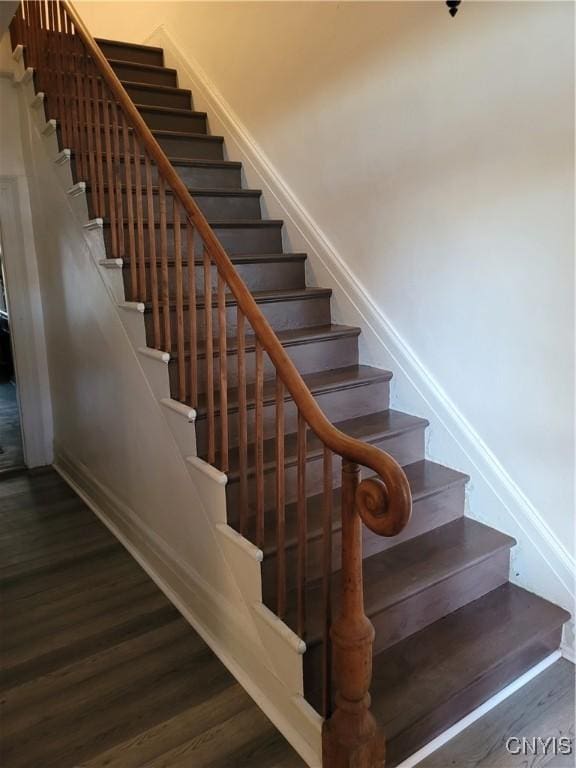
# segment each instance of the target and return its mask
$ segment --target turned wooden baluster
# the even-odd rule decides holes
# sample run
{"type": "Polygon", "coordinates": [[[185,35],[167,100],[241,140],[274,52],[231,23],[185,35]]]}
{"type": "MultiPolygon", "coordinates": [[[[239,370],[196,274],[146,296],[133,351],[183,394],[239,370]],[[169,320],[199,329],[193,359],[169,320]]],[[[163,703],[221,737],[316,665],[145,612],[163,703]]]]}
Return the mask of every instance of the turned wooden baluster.
{"type": "Polygon", "coordinates": [[[264,353],[260,342],[256,337],[255,346],[255,419],[254,430],[255,452],[254,458],[256,467],[256,532],[255,543],[261,549],[264,545],[265,527],[264,504],[264,412],[263,408],[264,390],[264,353]]]}
{"type": "Polygon", "coordinates": [[[214,362],[213,327],[212,267],[210,255],[208,249],[204,246],[203,258],[204,274],[204,323],[206,370],[206,403],[208,436],[207,443],[207,459],[210,464],[214,464],[216,454],[214,388],[214,362]]]}
{"type": "Polygon", "coordinates": [[[178,399],[183,403],[186,398],[185,340],[184,321],[185,316],[184,305],[183,263],[182,250],[181,223],[181,213],[180,204],[176,197],[173,197],[173,212],[174,260],[176,307],[176,345],[178,388],[178,399]]]}
{"type": "Polygon", "coordinates": [[[332,671],[332,658],[331,653],[330,630],[332,622],[332,554],[333,543],[332,539],[333,511],[333,472],[332,468],[333,460],[332,452],[324,446],[323,457],[323,493],[322,516],[322,561],[323,565],[322,584],[322,613],[323,617],[322,654],[322,699],[321,712],[324,718],[330,717],[331,709],[332,671]]]}
{"type": "Polygon", "coordinates": [[[186,237],[187,257],[188,294],[189,308],[188,317],[189,321],[188,328],[190,353],[189,358],[190,403],[196,409],[198,405],[198,375],[197,352],[197,312],[196,301],[197,297],[195,251],[194,242],[194,225],[189,221],[187,221],[187,232],[186,237]]]}
{"type": "Polygon", "coordinates": [[[150,294],[152,305],[153,331],[153,338],[154,348],[161,349],[161,343],[160,304],[159,295],[158,266],[156,242],[156,229],[155,225],[156,217],[154,202],[154,194],[152,180],[152,166],[148,154],[144,152],[147,208],[148,230],[149,271],[150,279],[150,294]]]}
{"type": "Polygon", "coordinates": [[[237,311],[237,369],[238,391],[238,447],[240,482],[239,500],[240,514],[240,533],[245,534],[248,511],[248,485],[247,481],[248,461],[248,455],[247,451],[248,443],[247,397],[246,388],[245,329],[245,317],[238,306],[237,311]]]}

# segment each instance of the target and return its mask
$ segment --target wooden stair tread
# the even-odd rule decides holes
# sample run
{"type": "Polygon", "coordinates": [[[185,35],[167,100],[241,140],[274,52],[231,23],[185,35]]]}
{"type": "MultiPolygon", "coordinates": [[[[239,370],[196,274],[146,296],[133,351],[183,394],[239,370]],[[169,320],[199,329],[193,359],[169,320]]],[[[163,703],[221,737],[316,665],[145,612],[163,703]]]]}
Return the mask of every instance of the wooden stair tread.
{"type": "MultiPolygon", "coordinates": [[[[349,336],[359,336],[361,330],[357,327],[333,324],[275,331],[277,336],[284,347],[337,338],[341,338],[349,336]]],[[[245,349],[246,353],[255,351],[255,337],[252,333],[245,336],[245,349]]],[[[227,338],[227,350],[229,354],[237,351],[237,336],[227,338]]],[[[199,343],[197,351],[198,358],[205,358],[205,343],[199,343]]],[[[219,350],[219,338],[215,336],[213,340],[214,354],[219,350]]],[[[190,351],[188,343],[185,350],[185,356],[189,359],[190,351]]],[[[170,354],[175,356],[177,351],[173,348],[170,354]]],[[[288,254],[276,254],[280,258],[288,254]]],[[[235,264],[235,257],[230,258],[235,264]]],[[[246,257],[251,260],[252,256],[246,257]]],[[[243,254],[240,259],[244,258],[243,254]]]]}
{"type": "Polygon", "coordinates": [[[140,89],[150,91],[161,91],[165,93],[180,94],[186,94],[191,95],[190,89],[186,89],[175,86],[170,86],[158,84],[152,84],[122,79],[120,81],[125,88],[140,89]]]}
{"type": "MultiPolygon", "coordinates": [[[[223,144],[224,140],[223,136],[204,133],[200,133],[193,131],[186,131],[158,128],[149,129],[154,137],[166,137],[192,139],[200,141],[223,144]]],[[[101,123],[100,126],[100,131],[105,132],[105,125],[101,123]]],[[[135,130],[129,126],[128,133],[130,134],[135,130]]]]}
{"type": "MultiPolygon", "coordinates": [[[[410,484],[412,498],[414,503],[447,490],[455,485],[462,485],[468,482],[469,476],[429,460],[424,459],[402,467],[410,484]]],[[[317,494],[306,499],[308,540],[322,537],[323,528],[323,494],[317,494]]],[[[286,548],[295,547],[297,542],[297,502],[286,504],[285,514],[286,522],[286,548]]],[[[341,529],[341,488],[335,488],[333,492],[333,524],[332,529],[334,533],[341,529]]],[[[270,525],[266,530],[266,537],[263,549],[264,557],[269,557],[276,552],[275,529],[270,525]]],[[[246,537],[252,540],[256,525],[253,507],[246,524],[246,537]]],[[[264,515],[269,519],[274,507],[268,507],[264,515]]]]}
{"type": "Polygon", "coordinates": [[[209,159],[203,158],[191,158],[169,155],[167,156],[173,166],[177,167],[182,166],[193,167],[233,169],[242,169],[242,163],[238,161],[209,159]]]}
{"type": "MultiPolygon", "coordinates": [[[[570,618],[567,612],[551,603],[512,584],[507,583],[385,650],[373,658],[373,681],[371,689],[374,714],[388,736],[390,765],[394,765],[467,713],[459,706],[458,698],[493,672],[502,671],[500,689],[510,682],[505,673],[505,662],[532,644],[537,644],[570,618]],[[399,743],[402,737],[409,743],[399,743]]],[[[488,685],[476,706],[497,691],[488,685]]],[[[542,643],[541,658],[550,652],[542,643]]]]}
{"type": "MultiPolygon", "coordinates": [[[[252,295],[257,303],[262,303],[284,301],[290,301],[296,299],[311,299],[331,295],[331,289],[325,288],[313,288],[308,287],[304,288],[257,291],[253,291],[252,295]]],[[[226,294],[225,301],[227,306],[232,306],[236,305],[236,299],[230,294],[226,294]]],[[[203,297],[198,297],[196,303],[197,309],[204,308],[205,303],[203,297]]],[[[145,302],[145,312],[152,312],[152,302],[145,302]]],[[[216,294],[212,294],[212,305],[215,309],[218,306],[216,294]]],[[[170,301],[170,308],[175,309],[177,304],[172,298],[170,301]]],[[[185,300],[182,305],[186,311],[189,307],[189,302],[185,300]]]]}
{"type": "MultiPolygon", "coordinates": [[[[190,158],[167,155],[171,164],[176,167],[180,166],[185,167],[215,169],[232,169],[236,170],[242,168],[242,163],[238,161],[197,158],[190,158]]],[[[74,157],[76,152],[72,147],[70,156],[74,157]]],[[[141,157],[140,162],[142,164],[146,163],[144,157],[141,157]]],[[[124,156],[121,156],[120,163],[124,163],[124,156]]],[[[133,163],[133,158],[130,158],[132,165],[133,163]]],[[[105,219],[105,226],[108,224],[105,219]]],[[[240,187],[233,189],[242,189],[240,187]]]]}
{"type": "MultiPolygon", "coordinates": [[[[269,263],[276,263],[280,261],[304,261],[307,257],[306,253],[277,252],[279,253],[252,253],[230,254],[229,257],[233,264],[243,264],[256,263],[260,264],[269,263]]],[[[202,257],[195,254],[195,266],[203,266],[203,261],[202,257]]],[[[176,262],[174,256],[168,256],[166,260],[169,266],[173,266],[176,262]]],[[[130,270],[130,264],[128,259],[123,259],[122,269],[130,270]]],[[[182,265],[187,266],[187,253],[182,253],[182,265]]],[[[143,261],[148,268],[150,264],[150,258],[147,258],[143,261]]],[[[159,263],[159,256],[157,260],[159,263]]]]}
{"type": "Polygon", "coordinates": [[[108,58],[107,60],[112,67],[122,65],[141,70],[144,72],[148,71],[151,72],[160,72],[158,71],[174,73],[177,76],[177,70],[173,68],[160,65],[148,64],[124,59],[114,58],[108,58]]]}
{"type": "Polygon", "coordinates": [[[221,136],[211,134],[201,133],[190,131],[181,131],[165,129],[151,129],[151,133],[155,136],[163,137],[182,138],[192,139],[200,141],[218,143],[222,144],[225,139],[221,136]]]}
{"type": "MultiPolygon", "coordinates": [[[[341,325],[315,325],[309,328],[294,328],[276,331],[276,335],[280,341],[283,347],[294,347],[299,345],[310,344],[317,341],[329,341],[333,339],[340,339],[352,336],[358,337],[361,332],[357,326],[341,325]]],[[[245,336],[244,348],[246,353],[254,352],[256,348],[256,337],[250,333],[245,336]]],[[[229,355],[236,354],[238,347],[238,340],[236,336],[229,336],[226,340],[226,348],[229,355]]],[[[199,342],[196,355],[198,359],[206,359],[206,345],[199,342]]],[[[217,335],[213,340],[213,355],[217,358],[220,341],[217,335]]],[[[178,350],[173,347],[170,351],[170,360],[175,362],[178,357],[178,350]]],[[[184,356],[185,360],[190,360],[190,344],[186,342],[184,356]]]]}
{"type": "MultiPolygon", "coordinates": [[[[389,409],[368,415],[354,418],[335,423],[335,427],[350,436],[368,443],[373,443],[391,436],[424,428],[429,425],[427,420],[395,410],[389,409]]],[[[297,451],[297,433],[290,433],[285,435],[285,467],[296,463],[297,451]]],[[[275,438],[264,439],[264,472],[275,468],[275,438]]],[[[314,434],[309,433],[307,443],[307,460],[323,455],[323,444],[314,434]]],[[[232,448],[229,454],[230,469],[228,473],[228,483],[237,481],[239,473],[238,467],[239,459],[238,448],[232,448]]],[[[254,444],[248,445],[248,455],[254,455],[254,444]]],[[[248,476],[255,473],[255,466],[248,466],[248,476]]]]}
{"type": "MultiPolygon", "coordinates": [[[[503,549],[508,549],[515,545],[514,539],[494,529],[466,517],[454,521],[365,559],[363,563],[364,602],[366,615],[369,617],[486,558],[503,549]]],[[[306,586],[308,629],[306,640],[308,649],[322,640],[321,608],[322,602],[322,580],[306,586]]],[[[342,572],[338,571],[333,576],[334,595],[339,596],[342,572]]],[[[295,627],[296,619],[295,615],[288,615],[288,623],[295,627]]],[[[296,605],[295,597],[287,599],[289,605],[296,605]]],[[[340,602],[336,596],[335,607],[340,602]]]]}
{"type": "MultiPolygon", "coordinates": [[[[262,194],[262,190],[249,188],[236,188],[224,187],[210,188],[206,187],[196,188],[188,186],[188,192],[193,196],[211,196],[234,197],[260,197],[262,194]]],[[[168,198],[173,196],[173,191],[169,188],[164,192],[168,198]]],[[[151,188],[154,195],[159,193],[159,186],[152,186],[151,188]]],[[[108,192],[108,184],[104,183],[103,187],[104,191],[108,192]]],[[[121,184],[122,191],[125,192],[127,188],[125,184],[121,184]]],[[[146,189],[146,184],[144,180],[141,185],[142,189],[146,189]]],[[[135,192],[137,188],[133,183],[131,190],[135,192]]],[[[90,190],[90,185],[88,182],[85,189],[90,190]]]]}
{"type": "Polygon", "coordinates": [[[155,112],[159,114],[174,115],[191,116],[199,118],[207,118],[207,113],[202,111],[186,108],[171,107],[156,105],[148,105],[135,102],[135,106],[139,111],[141,110],[155,112]]]}
{"type": "MultiPolygon", "coordinates": [[[[389,381],[393,377],[391,372],[363,365],[357,365],[344,368],[337,368],[325,371],[304,375],[302,377],[312,394],[316,396],[322,393],[351,389],[376,382],[389,381]]],[[[275,404],[276,394],[276,380],[273,378],[264,380],[263,385],[263,406],[275,404]]],[[[228,391],[228,413],[238,413],[238,389],[230,387],[228,391]]],[[[248,410],[255,407],[255,384],[251,383],[246,385],[246,397],[248,410]]],[[[206,417],[206,394],[200,394],[197,410],[197,421],[206,417]]],[[[217,388],[214,393],[215,403],[215,413],[220,413],[219,392],[217,388]]],[[[293,401],[290,393],[285,389],[284,402],[293,401]]]]}
{"type": "Polygon", "coordinates": [[[160,53],[163,53],[163,48],[161,47],[121,41],[97,37],[95,41],[100,45],[116,46],[125,48],[129,48],[160,53]]]}
{"type": "MultiPolygon", "coordinates": [[[[213,229],[234,228],[275,228],[283,226],[283,221],[275,219],[224,219],[222,220],[209,220],[208,223],[213,229]]],[[[173,229],[173,222],[169,220],[166,224],[166,229],[173,229]]],[[[105,218],[103,226],[107,228],[111,225],[105,218]]],[[[143,223],[144,229],[149,229],[149,224],[147,220],[143,223]]],[[[154,225],[155,229],[159,229],[160,225],[158,221],[154,221],[154,225]]],[[[123,225],[128,226],[128,220],[125,216],[123,225]]],[[[182,219],[181,226],[186,227],[186,222],[182,219]]]]}

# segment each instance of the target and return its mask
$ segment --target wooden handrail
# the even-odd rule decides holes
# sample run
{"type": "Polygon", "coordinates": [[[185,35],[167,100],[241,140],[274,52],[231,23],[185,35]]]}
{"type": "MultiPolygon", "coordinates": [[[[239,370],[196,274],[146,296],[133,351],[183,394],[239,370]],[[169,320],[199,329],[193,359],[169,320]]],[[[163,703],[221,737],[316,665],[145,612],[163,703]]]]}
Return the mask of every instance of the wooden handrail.
{"type": "Polygon", "coordinates": [[[237,271],[217,237],[142,117],[101,50],[72,4],[67,0],[62,0],[77,33],[100,70],[101,74],[150,155],[156,163],[164,179],[178,197],[192,223],[196,228],[238,304],[273,363],[287,389],[310,427],[320,440],[337,455],[373,470],[381,480],[367,479],[361,483],[359,493],[361,500],[359,511],[365,524],[375,533],[385,536],[396,536],[408,522],[411,512],[411,492],[405,473],[397,462],[384,451],[344,434],[327,419],[237,271]]]}
{"type": "Polygon", "coordinates": [[[109,221],[110,254],[129,258],[127,296],[151,303],[152,323],[146,334],[155,348],[175,352],[178,400],[198,406],[200,385],[204,386],[207,431],[202,456],[225,473],[229,471],[232,434],[227,397],[233,370],[228,360],[228,330],[233,331],[234,321],[227,307],[225,289],[235,298],[238,414],[237,428],[239,481],[238,528],[261,548],[265,545],[265,525],[275,526],[276,568],[276,614],[285,619],[288,611],[286,537],[286,507],[292,491],[296,491],[297,542],[296,631],[305,638],[307,629],[307,431],[314,433],[323,446],[321,475],[313,482],[322,484],[322,636],[321,685],[324,764],[329,768],[382,768],[386,743],[371,714],[369,695],[374,628],[364,613],[361,522],[380,536],[395,536],[409,521],[412,499],[405,472],[388,453],[339,431],[325,416],[206,219],[72,4],[67,0],[23,1],[11,26],[12,41],[26,43],[26,59],[36,68],[37,82],[60,119],[61,140],[75,150],[75,176],[89,181],[91,211],[109,221]],[[264,413],[264,375],[266,354],[275,372],[274,429],[275,462],[273,483],[275,518],[265,523],[266,474],[263,443],[272,432],[269,416],[264,413]],[[332,620],[333,520],[333,456],[341,457],[342,576],[339,614],[332,620]],[[286,393],[290,395],[297,410],[297,457],[293,484],[286,483],[285,427],[290,410],[285,407],[286,393]],[[255,334],[253,431],[248,425],[246,346],[246,327],[255,334]],[[254,531],[247,533],[248,495],[248,434],[254,440],[254,531]],[[175,285],[169,286],[169,245],[172,249],[175,285]],[[205,378],[201,383],[199,343],[203,340],[205,378]],[[361,466],[371,469],[376,476],[361,480],[361,466]],[[153,188],[153,171],[157,173],[157,189],[153,188]],[[202,245],[201,256],[196,250],[197,239],[202,245]],[[218,270],[213,283],[212,265],[218,270]],[[186,365],[186,342],[190,359],[186,365]]]}

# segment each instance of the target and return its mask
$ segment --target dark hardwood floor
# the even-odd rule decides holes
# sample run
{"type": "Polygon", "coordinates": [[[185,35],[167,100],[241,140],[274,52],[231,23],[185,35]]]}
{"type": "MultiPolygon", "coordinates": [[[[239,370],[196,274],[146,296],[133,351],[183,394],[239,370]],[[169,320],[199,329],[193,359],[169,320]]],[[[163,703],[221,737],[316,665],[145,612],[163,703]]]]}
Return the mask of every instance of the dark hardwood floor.
{"type": "Polygon", "coordinates": [[[0,480],[0,579],[2,604],[0,764],[5,768],[196,768],[234,768],[303,768],[304,764],[228,672],[134,560],[52,469],[0,480]]]}
{"type": "MultiPolygon", "coordinates": [[[[572,768],[576,765],[574,716],[575,696],[574,665],[562,658],[444,746],[419,764],[417,768],[544,768],[572,768]],[[531,740],[538,737],[545,739],[549,737],[565,737],[571,739],[572,754],[554,754],[550,744],[545,755],[542,743],[538,747],[538,754],[511,754],[506,748],[506,742],[510,738],[531,740]]],[[[514,752],[519,749],[519,741],[514,741],[511,746],[514,752]]]]}
{"type": "Polygon", "coordinates": [[[9,380],[0,379],[0,472],[23,466],[24,460],[20,427],[19,413],[16,396],[16,388],[9,380]]]}
{"type": "MultiPolygon", "coordinates": [[[[0,765],[9,768],[305,768],[302,761],[140,567],[52,469],[0,479],[0,585],[2,605],[0,692],[0,765]]],[[[507,736],[574,735],[574,667],[563,659],[419,765],[423,768],[531,768],[570,768],[575,757],[513,758],[503,748],[507,736]]]]}

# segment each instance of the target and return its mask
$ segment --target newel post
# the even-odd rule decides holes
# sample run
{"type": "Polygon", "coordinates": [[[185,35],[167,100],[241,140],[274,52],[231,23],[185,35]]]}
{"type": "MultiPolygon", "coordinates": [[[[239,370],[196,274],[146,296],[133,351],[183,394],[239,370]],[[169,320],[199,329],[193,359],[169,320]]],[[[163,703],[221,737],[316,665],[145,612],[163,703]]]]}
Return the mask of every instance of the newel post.
{"type": "Polygon", "coordinates": [[[360,467],[356,464],[343,459],[342,470],[342,595],[339,613],[331,628],[334,679],[336,695],[333,714],[323,724],[323,768],[383,768],[385,761],[385,740],[370,710],[371,701],[369,692],[372,674],[372,650],[374,635],[373,625],[364,613],[362,569],[362,521],[357,508],[357,491],[360,481],[360,467]]]}

